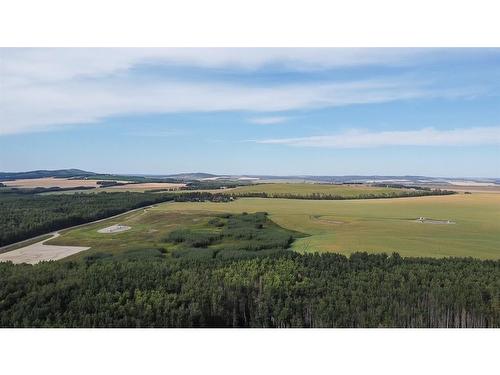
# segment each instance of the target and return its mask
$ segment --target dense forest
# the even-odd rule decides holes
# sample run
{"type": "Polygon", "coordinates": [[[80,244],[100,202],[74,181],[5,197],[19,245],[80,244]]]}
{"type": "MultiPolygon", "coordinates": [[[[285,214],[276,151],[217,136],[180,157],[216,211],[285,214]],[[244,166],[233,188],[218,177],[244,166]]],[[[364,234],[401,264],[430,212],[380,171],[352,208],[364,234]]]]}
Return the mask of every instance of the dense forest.
{"type": "Polygon", "coordinates": [[[405,190],[390,192],[362,193],[354,197],[341,195],[321,193],[302,194],[290,193],[278,193],[256,192],[226,193],[234,198],[241,197],[264,198],[300,199],[319,200],[339,200],[362,199],[400,198],[409,197],[434,196],[435,195],[449,195],[456,194],[456,192],[447,190],[435,189],[417,189],[413,190],[405,190]]]}
{"type": "Polygon", "coordinates": [[[46,262],[34,266],[0,263],[0,326],[5,327],[500,327],[500,261],[485,261],[455,258],[445,259],[403,258],[397,255],[355,253],[349,257],[333,254],[302,255],[288,251],[280,251],[262,256],[204,259],[173,259],[155,249],[110,256],[92,257],[76,262],[46,262]]]}
{"type": "Polygon", "coordinates": [[[201,201],[205,200],[218,201],[228,201],[230,197],[217,196],[203,192],[193,192],[182,194],[168,194],[124,192],[110,193],[103,192],[95,194],[65,194],[49,195],[0,193],[0,246],[2,246],[56,230],[108,217],[137,208],[157,203],[169,201],[201,201]]]}

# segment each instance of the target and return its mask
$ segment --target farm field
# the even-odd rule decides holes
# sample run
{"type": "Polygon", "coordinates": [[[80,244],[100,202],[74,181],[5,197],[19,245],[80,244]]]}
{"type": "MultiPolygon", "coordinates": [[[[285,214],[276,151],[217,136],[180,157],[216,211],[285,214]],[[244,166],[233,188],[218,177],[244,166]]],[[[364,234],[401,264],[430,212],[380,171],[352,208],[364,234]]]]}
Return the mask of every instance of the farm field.
{"type": "Polygon", "coordinates": [[[34,188],[38,187],[49,188],[53,187],[68,188],[85,186],[88,187],[98,187],[97,180],[78,179],[56,178],[50,177],[45,178],[20,179],[9,181],[2,181],[2,185],[3,184],[9,187],[24,188],[34,188]]]}
{"type": "Polygon", "coordinates": [[[459,184],[451,185],[453,184],[447,185],[439,185],[433,184],[435,185],[426,185],[429,187],[435,189],[443,189],[458,192],[465,192],[488,193],[493,193],[500,194],[500,185],[492,185],[494,186],[486,185],[487,186],[479,185],[457,185],[459,184]]]}
{"type": "Polygon", "coordinates": [[[168,182],[163,183],[140,183],[121,185],[113,186],[104,188],[100,188],[99,191],[110,191],[108,192],[118,191],[145,192],[145,191],[161,189],[172,190],[177,190],[187,185],[183,183],[166,183],[168,182]]]}
{"type": "MultiPolygon", "coordinates": [[[[44,192],[41,194],[56,194],[93,193],[106,191],[111,192],[123,192],[127,191],[132,192],[146,192],[152,190],[157,190],[162,189],[175,191],[187,185],[183,183],[170,183],[166,182],[152,183],[135,183],[106,187],[101,187],[97,182],[101,180],[79,179],[49,178],[39,178],[35,179],[27,179],[7,181],[1,182],[8,187],[17,188],[30,189],[39,187],[46,188],[51,188],[55,187],[64,188],[93,187],[96,189],[78,190],[70,190],[62,192],[44,192]]],[[[122,183],[127,181],[118,181],[122,183]]]]}
{"type": "Polygon", "coordinates": [[[207,219],[215,213],[268,212],[270,219],[285,229],[302,233],[308,236],[296,239],[291,248],[299,252],[333,252],[347,254],[358,251],[376,252],[397,252],[404,256],[445,257],[472,257],[484,259],[500,259],[500,196],[496,194],[478,194],[466,195],[460,194],[449,196],[436,196],[409,198],[368,200],[323,201],[288,199],[241,198],[229,203],[194,202],[178,203],[164,203],[118,220],[106,220],[98,225],[91,225],[69,231],[48,244],[91,247],[91,251],[103,250],[117,252],[132,249],[140,249],[162,246],[160,238],[169,232],[207,219]],[[99,234],[96,230],[115,224],[131,226],[130,230],[112,235],[99,234]],[[432,224],[432,220],[454,222],[450,225],[432,224]],[[426,217],[431,222],[420,222],[415,219],[426,217]]]}
{"type": "Polygon", "coordinates": [[[411,189],[405,189],[378,187],[358,184],[346,185],[307,183],[265,183],[239,187],[231,189],[227,189],[223,191],[229,194],[238,195],[243,195],[251,193],[266,193],[270,195],[277,195],[288,194],[308,196],[313,194],[336,195],[344,197],[355,198],[361,195],[366,194],[396,193],[404,191],[411,191],[411,189]]]}
{"type": "Polygon", "coordinates": [[[245,198],[229,203],[175,203],[158,206],[157,210],[181,211],[198,210],[237,212],[267,211],[271,219],[282,227],[311,235],[294,242],[293,249],[301,252],[326,251],[347,254],[357,251],[378,252],[388,252],[397,251],[403,256],[429,256],[433,257],[464,256],[494,259],[500,258],[500,197],[496,194],[481,194],[370,200],[327,201],[245,198]],[[416,222],[419,216],[437,220],[451,220],[456,223],[452,225],[438,225],[416,222]]]}

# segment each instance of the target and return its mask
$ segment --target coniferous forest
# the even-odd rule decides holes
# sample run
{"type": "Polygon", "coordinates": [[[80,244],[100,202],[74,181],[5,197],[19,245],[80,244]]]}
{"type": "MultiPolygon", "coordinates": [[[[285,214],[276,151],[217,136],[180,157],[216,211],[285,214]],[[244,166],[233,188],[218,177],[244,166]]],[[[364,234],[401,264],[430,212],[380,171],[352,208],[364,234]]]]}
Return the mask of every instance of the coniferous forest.
{"type": "Polygon", "coordinates": [[[333,254],[303,255],[288,251],[280,251],[262,256],[204,259],[168,259],[158,250],[132,252],[115,256],[93,256],[77,262],[46,262],[34,266],[0,263],[0,326],[5,327],[500,327],[500,262],[453,258],[446,259],[402,258],[398,255],[355,253],[349,257],[333,254]]]}

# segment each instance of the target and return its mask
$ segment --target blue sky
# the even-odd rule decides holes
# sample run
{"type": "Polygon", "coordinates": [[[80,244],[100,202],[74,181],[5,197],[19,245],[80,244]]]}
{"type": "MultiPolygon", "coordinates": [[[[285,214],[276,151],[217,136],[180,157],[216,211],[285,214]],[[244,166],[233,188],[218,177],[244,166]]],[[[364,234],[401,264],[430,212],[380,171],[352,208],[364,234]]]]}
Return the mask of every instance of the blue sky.
{"type": "Polygon", "coordinates": [[[0,49],[0,171],[77,168],[101,172],[164,174],[182,172],[204,172],[233,174],[316,175],[414,175],[470,177],[500,177],[500,49],[0,49]]]}

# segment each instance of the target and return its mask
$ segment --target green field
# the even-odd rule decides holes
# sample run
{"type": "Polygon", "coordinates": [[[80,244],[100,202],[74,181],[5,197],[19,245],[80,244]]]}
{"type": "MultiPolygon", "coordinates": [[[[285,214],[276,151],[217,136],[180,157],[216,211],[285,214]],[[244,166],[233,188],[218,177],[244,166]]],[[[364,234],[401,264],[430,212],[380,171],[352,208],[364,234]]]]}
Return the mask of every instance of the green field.
{"type": "Polygon", "coordinates": [[[246,214],[223,214],[205,211],[168,212],[151,208],[146,208],[119,217],[73,229],[61,231],[62,236],[47,242],[48,244],[67,245],[74,243],[84,244],[92,249],[83,253],[75,255],[69,259],[76,259],[98,253],[103,253],[116,255],[133,251],[158,250],[173,257],[210,258],[218,256],[239,255],[248,255],[263,251],[287,250],[294,238],[298,238],[304,235],[283,228],[277,225],[263,213],[246,214]],[[124,232],[114,233],[99,233],[98,230],[114,224],[124,224],[132,228],[124,232]]]}
{"type": "Polygon", "coordinates": [[[134,248],[149,248],[162,245],[160,239],[170,231],[195,225],[201,221],[208,220],[215,213],[229,212],[233,213],[266,211],[274,222],[287,229],[303,233],[309,236],[297,239],[291,247],[298,252],[326,251],[347,254],[357,251],[378,252],[398,252],[403,256],[427,256],[431,257],[468,256],[485,259],[500,259],[500,194],[480,194],[369,200],[323,201],[289,199],[241,198],[229,203],[193,202],[160,204],[149,210],[134,213],[127,217],[108,221],[70,231],[49,243],[93,247],[90,251],[105,250],[116,252],[134,248]],[[116,223],[128,225],[133,228],[126,232],[110,235],[97,233],[96,230],[116,223]],[[432,224],[415,222],[419,216],[439,220],[452,220],[455,224],[432,224]]]}
{"type": "MultiPolygon", "coordinates": [[[[223,189],[207,189],[185,190],[172,190],[172,192],[179,193],[187,193],[195,191],[228,194],[238,196],[244,196],[249,194],[264,193],[268,194],[270,197],[275,196],[281,197],[287,194],[298,196],[310,196],[314,194],[325,195],[330,195],[345,198],[357,198],[365,196],[369,194],[375,195],[392,194],[402,194],[416,191],[412,189],[398,188],[377,187],[364,184],[337,185],[333,184],[303,183],[264,183],[262,184],[255,184],[233,188],[223,189]]],[[[95,189],[78,190],[78,189],[59,192],[45,192],[40,194],[45,195],[82,193],[89,194],[100,192],[121,192],[125,191],[138,192],[147,192],[153,188],[142,188],[138,185],[131,184],[121,188],[111,187],[107,187],[95,189]]],[[[159,187],[152,190],[162,190],[159,187]]]]}
{"type": "Polygon", "coordinates": [[[314,194],[335,195],[348,198],[355,198],[361,195],[368,194],[399,193],[403,191],[410,191],[410,189],[404,189],[380,187],[375,187],[367,185],[356,184],[348,185],[321,184],[313,183],[265,183],[239,187],[225,190],[224,193],[238,195],[243,195],[251,193],[266,193],[270,195],[278,195],[289,194],[306,196],[314,194]]]}

